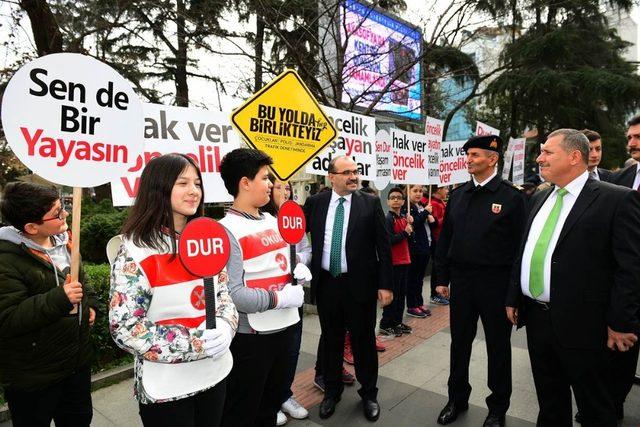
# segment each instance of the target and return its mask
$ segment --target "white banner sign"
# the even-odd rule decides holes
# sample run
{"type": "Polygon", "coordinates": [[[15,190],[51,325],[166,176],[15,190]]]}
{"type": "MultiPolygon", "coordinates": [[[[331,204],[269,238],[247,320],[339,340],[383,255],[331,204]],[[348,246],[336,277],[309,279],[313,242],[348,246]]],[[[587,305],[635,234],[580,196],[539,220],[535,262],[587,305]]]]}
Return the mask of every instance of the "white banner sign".
{"type": "Polygon", "coordinates": [[[352,157],[357,164],[361,180],[376,180],[376,169],[375,136],[376,128],[374,118],[328,107],[322,106],[323,110],[329,117],[338,131],[338,135],[335,140],[328,145],[326,149],[307,163],[305,171],[310,174],[327,176],[329,163],[334,156],[345,155],[352,157]]]}
{"type": "Polygon", "coordinates": [[[479,121],[477,121],[476,134],[477,136],[492,135],[500,135],[500,131],[499,130],[479,121]]]}
{"type": "Polygon", "coordinates": [[[526,139],[524,138],[513,139],[514,144],[513,151],[513,183],[517,185],[522,185],[524,182],[524,171],[525,149],[525,145],[526,139]]]}
{"type": "Polygon", "coordinates": [[[425,134],[427,138],[428,154],[428,169],[429,167],[428,176],[429,180],[428,183],[438,185],[440,184],[439,173],[439,166],[440,148],[442,143],[444,122],[440,120],[431,117],[427,117],[425,125],[425,134]]]}
{"type": "Polygon", "coordinates": [[[471,179],[470,175],[468,172],[466,162],[466,154],[462,147],[463,147],[466,141],[450,141],[442,142],[441,147],[440,162],[439,169],[440,185],[443,186],[457,184],[466,182],[471,179]]]}
{"type": "Polygon", "coordinates": [[[44,56],[26,64],[15,73],[4,92],[2,107],[2,124],[8,142],[15,155],[33,172],[54,183],[75,187],[92,187],[104,184],[125,172],[142,150],[139,142],[143,133],[142,104],[128,82],[109,66],[90,57],[78,54],[63,53],[44,56]]]}
{"type": "Polygon", "coordinates": [[[205,199],[206,203],[233,201],[232,197],[227,193],[219,172],[220,161],[225,154],[239,146],[239,138],[232,128],[228,113],[204,110],[205,109],[179,107],[156,104],[144,104],[144,139],[138,139],[138,143],[144,147],[144,153],[138,157],[128,170],[111,183],[114,207],[132,205],[138,190],[140,176],[145,165],[152,159],[168,153],[183,153],[194,159],[199,166],[202,174],[205,199]]]}
{"type": "Polygon", "coordinates": [[[382,191],[388,185],[391,179],[393,155],[392,145],[389,133],[385,130],[379,130],[376,135],[376,179],[374,182],[377,189],[382,191]]]}
{"type": "Polygon", "coordinates": [[[503,179],[508,180],[510,175],[513,156],[514,139],[510,138],[507,148],[504,155],[504,160],[503,164],[502,177],[503,179]]]}
{"type": "Polygon", "coordinates": [[[416,184],[427,185],[429,182],[428,171],[428,152],[427,139],[425,135],[408,132],[393,128],[390,131],[393,148],[392,182],[398,184],[416,184]]]}

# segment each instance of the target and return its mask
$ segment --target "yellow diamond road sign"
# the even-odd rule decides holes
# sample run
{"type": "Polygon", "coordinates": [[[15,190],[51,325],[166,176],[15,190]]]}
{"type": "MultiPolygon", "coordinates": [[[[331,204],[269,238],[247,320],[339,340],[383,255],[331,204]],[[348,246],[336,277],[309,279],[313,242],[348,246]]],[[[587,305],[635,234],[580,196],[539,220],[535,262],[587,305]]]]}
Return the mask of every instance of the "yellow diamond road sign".
{"type": "Polygon", "coordinates": [[[255,94],[232,114],[232,123],[250,146],[265,152],[273,158],[272,170],[279,179],[285,181],[315,156],[336,137],[337,133],[333,124],[295,71],[287,70],[255,94]]]}

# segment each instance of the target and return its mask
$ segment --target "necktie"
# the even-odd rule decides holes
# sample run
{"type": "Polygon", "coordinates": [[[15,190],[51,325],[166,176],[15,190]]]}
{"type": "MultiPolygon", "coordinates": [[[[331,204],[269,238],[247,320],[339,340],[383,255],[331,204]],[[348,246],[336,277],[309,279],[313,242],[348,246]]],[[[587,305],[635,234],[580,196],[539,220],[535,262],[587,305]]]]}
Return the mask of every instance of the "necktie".
{"type": "Polygon", "coordinates": [[[596,180],[598,179],[595,171],[591,171],[590,173],[589,171],[589,177],[592,179],[596,180]]]}
{"type": "Polygon", "coordinates": [[[562,208],[563,198],[567,193],[566,189],[562,188],[557,191],[557,197],[554,205],[544,225],[540,235],[535,245],[530,265],[529,288],[532,296],[536,298],[542,294],[544,289],[544,264],[550,241],[558,221],[562,208]]]}
{"type": "Polygon", "coordinates": [[[343,204],[346,199],[340,196],[338,205],[335,212],[330,252],[330,274],[334,277],[341,275],[341,259],[342,237],[344,218],[344,208],[343,204]]]}

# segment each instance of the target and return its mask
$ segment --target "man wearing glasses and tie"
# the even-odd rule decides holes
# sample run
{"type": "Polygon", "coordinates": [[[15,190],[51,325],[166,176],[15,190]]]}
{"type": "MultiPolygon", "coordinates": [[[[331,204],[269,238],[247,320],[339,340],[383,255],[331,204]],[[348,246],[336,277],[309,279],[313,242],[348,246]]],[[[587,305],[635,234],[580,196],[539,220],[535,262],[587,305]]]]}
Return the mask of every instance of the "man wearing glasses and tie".
{"type": "Polygon", "coordinates": [[[379,197],[358,191],[359,173],[357,165],[351,157],[337,156],[330,161],[328,173],[333,190],[319,193],[307,199],[304,208],[307,221],[307,231],[311,232],[312,252],[311,268],[313,277],[311,288],[311,297],[317,304],[324,341],[323,353],[325,380],[325,395],[320,407],[320,417],[324,419],[332,415],[343,391],[341,379],[345,329],[350,331],[355,363],[356,376],[361,385],[359,392],[363,402],[364,416],[371,421],[377,420],[380,414],[380,407],[377,401],[377,387],[378,363],[375,340],[376,299],[384,306],[392,301],[392,270],[390,241],[379,197]]]}

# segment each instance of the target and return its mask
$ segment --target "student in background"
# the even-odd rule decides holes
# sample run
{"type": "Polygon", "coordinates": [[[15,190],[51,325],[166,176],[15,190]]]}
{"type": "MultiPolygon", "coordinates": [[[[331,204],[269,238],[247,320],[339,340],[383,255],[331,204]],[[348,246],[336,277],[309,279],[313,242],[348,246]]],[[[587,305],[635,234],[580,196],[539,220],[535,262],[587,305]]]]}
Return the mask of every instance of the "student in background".
{"type": "Polygon", "coordinates": [[[399,337],[412,332],[412,328],[402,322],[403,316],[408,273],[411,262],[408,240],[413,232],[412,218],[401,214],[401,209],[405,201],[405,197],[401,188],[395,187],[390,190],[387,197],[387,202],[389,209],[386,215],[386,220],[391,238],[391,251],[393,270],[393,293],[395,297],[391,303],[383,308],[383,314],[380,323],[380,334],[399,337]]]}
{"type": "MultiPolygon", "coordinates": [[[[423,193],[422,185],[410,185],[408,195],[411,208],[410,215],[413,219],[413,226],[414,232],[409,240],[409,247],[411,259],[408,275],[406,299],[407,297],[407,315],[418,318],[425,318],[431,315],[430,311],[424,304],[422,293],[423,283],[430,254],[431,231],[430,226],[435,223],[435,218],[431,215],[432,209],[431,204],[424,207],[420,204],[423,193]]],[[[406,203],[403,207],[403,212],[406,213],[406,203]]]]}

